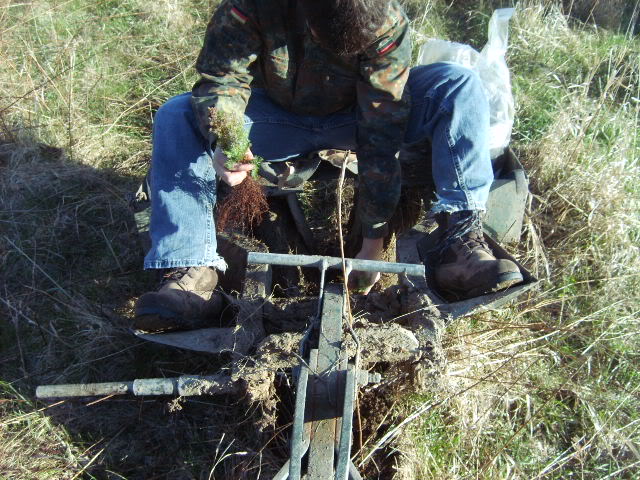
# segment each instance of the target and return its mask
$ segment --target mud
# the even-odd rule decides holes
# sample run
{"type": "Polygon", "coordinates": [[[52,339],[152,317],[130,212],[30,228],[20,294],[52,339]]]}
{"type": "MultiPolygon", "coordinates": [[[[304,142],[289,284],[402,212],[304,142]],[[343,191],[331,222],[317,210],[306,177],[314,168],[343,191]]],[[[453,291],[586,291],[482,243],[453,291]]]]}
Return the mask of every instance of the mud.
{"type": "Polygon", "coordinates": [[[317,297],[299,297],[295,298],[272,298],[263,305],[263,316],[265,324],[265,328],[268,333],[293,332],[303,331],[312,319],[317,314],[318,302],[317,297]]]}
{"type": "MultiPolygon", "coordinates": [[[[377,325],[365,321],[361,321],[354,326],[354,331],[359,343],[360,360],[363,365],[379,363],[392,363],[418,361],[422,354],[421,346],[413,333],[397,324],[377,325]]],[[[270,335],[259,344],[253,357],[255,366],[261,365],[263,370],[283,370],[295,367],[301,363],[299,351],[304,332],[288,332],[270,335]]],[[[348,358],[354,359],[358,350],[358,345],[349,332],[345,331],[343,338],[343,348],[348,358]]]]}
{"type": "Polygon", "coordinates": [[[363,364],[383,362],[395,363],[420,360],[421,354],[420,344],[413,333],[394,323],[383,325],[373,324],[362,319],[354,326],[355,338],[349,333],[345,333],[344,337],[343,346],[347,353],[349,358],[354,358],[359,350],[363,364]]]}
{"type": "Polygon", "coordinates": [[[178,389],[181,396],[213,395],[238,393],[239,389],[238,385],[229,379],[229,377],[222,375],[212,375],[204,377],[195,377],[183,376],[178,379],[178,389]]]}

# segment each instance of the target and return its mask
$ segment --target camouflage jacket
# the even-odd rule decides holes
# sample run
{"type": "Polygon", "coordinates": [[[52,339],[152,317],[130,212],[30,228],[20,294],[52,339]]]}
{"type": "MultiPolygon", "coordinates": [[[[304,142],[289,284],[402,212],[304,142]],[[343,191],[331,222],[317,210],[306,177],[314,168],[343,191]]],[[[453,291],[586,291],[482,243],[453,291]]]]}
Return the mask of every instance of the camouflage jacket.
{"type": "Polygon", "coordinates": [[[397,153],[403,138],[409,111],[409,100],[404,90],[409,73],[411,58],[411,45],[408,20],[396,0],[392,0],[387,21],[380,29],[378,39],[361,54],[349,57],[336,55],[322,48],[314,42],[304,22],[295,16],[295,0],[224,0],[214,14],[207,28],[204,44],[195,66],[202,77],[193,88],[192,102],[203,135],[209,137],[208,112],[213,106],[231,113],[240,114],[244,111],[253,87],[265,88],[270,98],[287,110],[300,114],[325,115],[346,109],[355,109],[357,117],[357,151],[360,186],[359,212],[364,226],[363,233],[366,237],[379,238],[387,233],[387,222],[393,214],[399,198],[401,181],[397,153]]]}

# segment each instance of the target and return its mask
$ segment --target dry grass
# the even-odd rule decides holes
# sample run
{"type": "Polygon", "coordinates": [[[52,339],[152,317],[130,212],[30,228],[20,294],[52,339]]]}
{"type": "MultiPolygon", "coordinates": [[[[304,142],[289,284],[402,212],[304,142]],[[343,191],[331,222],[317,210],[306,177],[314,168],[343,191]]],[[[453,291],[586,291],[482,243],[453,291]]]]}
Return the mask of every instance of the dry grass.
{"type": "MultiPolygon", "coordinates": [[[[210,372],[216,366],[197,355],[181,354],[138,342],[128,333],[127,315],[133,301],[150,283],[139,271],[140,257],[124,197],[148,166],[151,114],[169,96],[189,89],[194,78],[191,67],[214,1],[196,0],[66,2],[0,2],[0,234],[0,310],[5,321],[0,323],[0,477],[10,479],[52,478],[231,478],[246,465],[249,479],[268,474],[280,452],[260,449],[262,443],[239,418],[255,414],[230,399],[171,403],[134,399],[67,403],[45,410],[32,400],[35,384],[210,372]]],[[[448,328],[437,390],[409,398],[392,416],[399,422],[414,411],[422,412],[395,442],[400,478],[633,478],[640,462],[638,348],[640,209],[638,120],[640,116],[639,40],[570,23],[557,2],[526,0],[513,22],[510,57],[518,108],[513,144],[530,171],[534,195],[519,256],[544,282],[541,290],[512,307],[458,322],[448,328]]],[[[416,33],[482,45],[490,8],[506,2],[433,2],[407,1],[416,33]]]]}
{"type": "MultiPolygon", "coordinates": [[[[529,170],[534,194],[520,257],[545,281],[541,290],[515,307],[452,324],[444,345],[446,358],[439,389],[409,403],[431,407],[412,427],[411,439],[422,443],[419,449],[402,449],[399,471],[402,478],[621,478],[632,478],[640,465],[637,357],[640,282],[638,278],[640,218],[638,119],[640,45],[637,40],[596,30],[571,26],[558,5],[530,1],[522,4],[512,28],[510,57],[519,111],[514,135],[516,147],[529,170]]],[[[473,13],[467,18],[482,18],[473,13]]]]}
{"type": "Polygon", "coordinates": [[[37,410],[29,399],[21,395],[9,385],[2,383],[0,392],[0,470],[3,478],[29,478],[41,480],[68,480],[79,470],[83,454],[66,433],[55,428],[45,409],[37,410]]]}
{"type": "Polygon", "coordinates": [[[247,419],[255,413],[236,400],[164,401],[127,399],[98,402],[65,402],[37,413],[44,406],[31,400],[37,384],[112,380],[206,372],[220,368],[209,359],[140,343],[129,331],[129,315],[133,300],[154,282],[140,271],[142,258],[125,198],[148,167],[151,114],[165,98],[189,89],[194,80],[193,63],[212,6],[207,2],[164,1],[153,3],[134,1],[70,2],[0,2],[0,151],[0,257],[2,264],[0,295],[0,332],[2,392],[0,396],[0,477],[8,479],[57,478],[214,478],[214,474],[229,477],[243,465],[250,473],[261,463],[266,476],[273,461],[269,449],[258,451],[262,444],[247,419]]]}

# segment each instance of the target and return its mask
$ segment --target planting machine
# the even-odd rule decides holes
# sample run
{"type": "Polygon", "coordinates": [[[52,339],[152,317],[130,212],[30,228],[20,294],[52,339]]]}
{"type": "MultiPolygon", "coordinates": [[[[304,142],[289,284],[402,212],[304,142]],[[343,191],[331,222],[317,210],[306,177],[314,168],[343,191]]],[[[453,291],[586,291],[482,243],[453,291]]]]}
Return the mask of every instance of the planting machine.
{"type": "MultiPolygon", "coordinates": [[[[503,304],[532,287],[537,281],[520,265],[525,282],[508,290],[472,299],[457,301],[444,297],[433,287],[429,257],[433,235],[419,225],[399,238],[397,244],[397,262],[370,261],[311,255],[273,254],[230,245],[237,250],[244,248],[242,262],[244,272],[239,297],[231,300],[236,315],[233,323],[224,327],[162,333],[134,332],[139,338],[175,347],[213,354],[229,355],[232,368],[205,376],[185,375],[174,378],[152,378],[118,382],[39,386],[36,393],[38,398],[123,395],[128,394],[140,396],[163,395],[185,396],[231,394],[259,401],[268,397],[276,372],[284,372],[292,378],[295,391],[295,409],[289,437],[289,457],[274,479],[357,479],[362,478],[351,460],[354,410],[359,387],[384,381],[374,367],[378,364],[413,364],[429,353],[435,336],[435,325],[441,319],[456,317],[503,304]],[[265,328],[264,315],[270,301],[273,267],[315,269],[320,271],[315,304],[299,330],[271,333],[265,328]],[[342,280],[330,281],[329,270],[340,270],[345,279],[352,270],[398,274],[402,320],[398,322],[376,323],[352,319],[349,303],[350,299],[342,280]]],[[[293,188],[287,193],[280,180],[279,187],[283,190],[305,243],[312,243],[308,228],[300,224],[300,213],[295,196],[300,191],[293,188]]],[[[513,183],[507,181],[495,188],[521,189],[522,176],[516,174],[513,183]]],[[[144,231],[148,211],[139,208],[136,217],[139,229],[144,231]]],[[[497,256],[512,259],[500,246],[487,236],[497,256]]],[[[514,230],[514,222],[507,222],[497,233],[514,230]]],[[[228,239],[220,238],[219,244],[223,248],[228,239]]],[[[502,221],[506,215],[498,215],[502,221]]]]}

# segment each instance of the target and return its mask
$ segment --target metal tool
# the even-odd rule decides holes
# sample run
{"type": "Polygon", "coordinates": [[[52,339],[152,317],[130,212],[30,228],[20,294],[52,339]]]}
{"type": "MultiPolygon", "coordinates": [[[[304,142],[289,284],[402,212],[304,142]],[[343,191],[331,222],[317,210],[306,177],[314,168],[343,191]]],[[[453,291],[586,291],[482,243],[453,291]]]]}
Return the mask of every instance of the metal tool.
{"type": "MultiPolygon", "coordinates": [[[[316,480],[331,478],[338,480],[362,479],[350,458],[352,442],[352,422],[358,386],[381,382],[381,376],[358,368],[357,362],[350,362],[343,341],[346,295],[342,284],[324,284],[327,269],[345,268],[346,278],[352,270],[398,274],[406,276],[424,278],[425,272],[424,265],[420,265],[316,256],[274,254],[250,252],[247,259],[247,272],[254,271],[257,266],[290,266],[319,268],[320,274],[317,315],[309,324],[301,340],[298,357],[301,363],[293,369],[296,382],[296,397],[294,418],[290,442],[290,458],[274,478],[297,480],[301,479],[316,480]]],[[[96,396],[132,394],[137,395],[175,395],[186,396],[240,393],[241,382],[229,375],[218,374],[203,376],[183,376],[175,378],[140,379],[120,382],[39,386],[36,391],[37,398],[96,396]]],[[[250,322],[244,320],[234,329],[202,329],[203,336],[199,339],[193,338],[199,331],[139,336],[150,340],[200,351],[230,351],[235,340],[251,337],[252,333],[242,333],[250,322]],[[180,339],[186,334],[188,339],[180,339]]],[[[348,333],[359,344],[357,335],[350,325],[346,325],[348,333]]],[[[259,268],[250,278],[268,278],[259,268]]]]}
{"type": "Polygon", "coordinates": [[[342,348],[343,326],[346,299],[343,286],[339,284],[330,284],[325,287],[325,273],[328,268],[345,268],[346,278],[351,270],[424,276],[424,265],[419,265],[313,256],[265,254],[249,253],[248,263],[287,266],[315,267],[320,269],[320,288],[317,318],[309,326],[300,346],[301,363],[297,370],[296,400],[294,418],[290,444],[290,458],[274,478],[280,480],[286,479],[299,480],[303,475],[303,456],[307,455],[305,478],[311,480],[334,478],[338,480],[357,479],[361,478],[350,458],[352,439],[352,422],[358,385],[381,381],[380,376],[370,375],[350,362],[342,348]]]}

